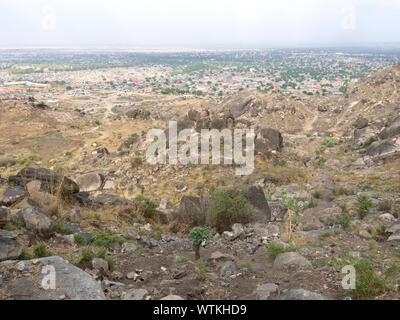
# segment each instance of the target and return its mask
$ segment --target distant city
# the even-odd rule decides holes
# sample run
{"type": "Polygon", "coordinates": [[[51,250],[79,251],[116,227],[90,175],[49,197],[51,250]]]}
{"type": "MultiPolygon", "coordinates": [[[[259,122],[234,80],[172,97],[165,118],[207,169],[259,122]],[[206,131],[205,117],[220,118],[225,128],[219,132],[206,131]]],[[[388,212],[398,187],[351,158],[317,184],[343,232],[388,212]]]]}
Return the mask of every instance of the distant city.
{"type": "Polygon", "coordinates": [[[165,95],[227,96],[242,90],[256,90],[264,93],[275,92],[294,95],[340,95],[346,92],[349,83],[372,73],[391,66],[400,61],[400,49],[355,49],[342,47],[338,48],[321,49],[315,48],[309,49],[197,50],[162,51],[152,50],[146,51],[99,49],[0,49],[0,98],[25,96],[34,93],[51,99],[59,94],[77,95],[111,91],[122,95],[132,93],[149,93],[165,95]]]}

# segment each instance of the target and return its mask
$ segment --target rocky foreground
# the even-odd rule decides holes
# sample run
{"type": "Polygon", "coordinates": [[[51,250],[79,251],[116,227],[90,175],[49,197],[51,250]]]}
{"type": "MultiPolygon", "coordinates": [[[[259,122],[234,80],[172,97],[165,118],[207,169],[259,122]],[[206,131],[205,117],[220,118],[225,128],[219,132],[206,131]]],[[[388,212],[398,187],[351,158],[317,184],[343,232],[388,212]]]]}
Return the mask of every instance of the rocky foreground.
{"type": "Polygon", "coordinates": [[[178,122],[178,128],[257,128],[255,171],[250,176],[235,178],[233,166],[216,166],[150,165],[144,162],[145,130],[171,118],[166,110],[164,119],[151,120],[152,113],[118,116],[104,114],[104,127],[88,127],[92,116],[38,108],[31,101],[5,105],[3,115],[10,120],[0,124],[2,144],[0,167],[0,299],[111,299],[140,300],[155,299],[399,299],[400,271],[400,103],[398,91],[400,80],[400,64],[352,85],[345,96],[337,99],[306,101],[274,95],[258,97],[244,92],[218,104],[186,110],[178,122]],[[188,233],[193,227],[210,226],[212,236],[202,241],[198,260],[188,233]],[[18,110],[30,121],[24,137],[13,138],[16,124],[25,129],[14,116],[18,110]],[[343,284],[345,266],[353,266],[356,273],[356,287],[348,289],[343,284]],[[41,157],[20,155],[17,150],[39,150],[41,157]],[[49,123],[54,123],[58,131],[52,132],[49,123]],[[73,119],[73,124],[59,119],[73,119]]]}

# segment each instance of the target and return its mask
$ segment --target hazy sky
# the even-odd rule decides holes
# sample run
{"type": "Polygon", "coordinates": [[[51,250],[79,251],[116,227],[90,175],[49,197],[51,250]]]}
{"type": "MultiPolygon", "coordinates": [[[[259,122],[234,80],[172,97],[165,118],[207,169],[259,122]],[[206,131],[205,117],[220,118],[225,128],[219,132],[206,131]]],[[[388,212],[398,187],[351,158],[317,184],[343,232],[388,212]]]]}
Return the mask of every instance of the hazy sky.
{"type": "Polygon", "coordinates": [[[98,0],[0,0],[0,46],[21,46],[50,45],[54,46],[75,45],[175,46],[198,47],[205,46],[263,46],[326,43],[395,42],[400,42],[400,0],[224,0],[98,0]]]}

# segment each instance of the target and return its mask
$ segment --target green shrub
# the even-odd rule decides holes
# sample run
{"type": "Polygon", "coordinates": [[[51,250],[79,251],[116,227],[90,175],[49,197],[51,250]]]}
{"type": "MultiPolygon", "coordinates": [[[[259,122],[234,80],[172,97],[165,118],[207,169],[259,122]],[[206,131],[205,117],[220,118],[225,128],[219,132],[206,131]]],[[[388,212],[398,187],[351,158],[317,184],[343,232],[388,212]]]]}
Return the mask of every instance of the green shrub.
{"type": "Polygon", "coordinates": [[[246,261],[242,262],[240,262],[238,266],[240,271],[240,269],[246,269],[250,272],[252,272],[253,268],[252,270],[252,264],[250,262],[246,261]]]}
{"type": "Polygon", "coordinates": [[[98,251],[97,256],[100,258],[105,259],[107,254],[107,250],[104,248],[102,248],[98,251]]]}
{"type": "Polygon", "coordinates": [[[174,262],[175,265],[183,264],[187,262],[188,262],[188,258],[187,258],[183,256],[176,258],[174,262]]]}
{"type": "Polygon", "coordinates": [[[232,225],[236,223],[240,223],[245,224],[253,220],[254,214],[254,208],[247,200],[238,188],[232,187],[216,191],[212,196],[213,200],[207,214],[207,221],[220,232],[230,230],[232,225]]]}
{"type": "Polygon", "coordinates": [[[107,231],[103,232],[97,232],[91,233],[91,238],[93,243],[98,246],[109,246],[116,242],[118,242],[121,246],[125,241],[125,239],[117,235],[114,235],[107,231]]]}
{"type": "Polygon", "coordinates": [[[93,253],[91,249],[92,248],[84,248],[82,251],[81,257],[80,259],[81,263],[82,261],[89,262],[93,259],[93,253]]]}
{"type": "Polygon", "coordinates": [[[364,181],[360,181],[358,184],[358,187],[363,191],[365,191],[371,188],[371,186],[368,182],[364,181]]]}
{"type": "Polygon", "coordinates": [[[368,260],[363,259],[359,259],[354,265],[356,272],[356,289],[352,290],[352,294],[353,298],[358,299],[370,299],[374,298],[379,295],[384,293],[388,288],[384,280],[377,273],[373,268],[371,264],[368,260]]]}
{"type": "Polygon", "coordinates": [[[373,206],[373,204],[369,197],[364,195],[362,195],[358,197],[356,204],[357,211],[360,217],[360,218],[364,218],[365,216],[373,206]]]}
{"type": "Polygon", "coordinates": [[[71,234],[73,233],[73,229],[67,225],[65,223],[63,220],[60,219],[56,221],[52,228],[52,231],[57,233],[64,234],[71,234]]]}
{"type": "Polygon", "coordinates": [[[23,247],[20,255],[17,259],[18,260],[31,260],[33,258],[32,255],[31,255],[26,247],[23,247]]]}
{"type": "Polygon", "coordinates": [[[336,197],[339,196],[348,196],[352,195],[352,191],[343,187],[339,187],[341,188],[337,188],[333,189],[333,193],[336,197]]]}
{"type": "Polygon", "coordinates": [[[383,200],[378,203],[378,210],[380,211],[387,212],[391,212],[392,206],[392,201],[390,200],[383,200]]]}
{"type": "Polygon", "coordinates": [[[192,244],[195,250],[195,259],[198,260],[200,259],[200,246],[203,241],[208,241],[211,237],[211,231],[208,227],[204,226],[202,227],[195,227],[191,229],[188,236],[189,240],[192,244]]]}
{"type": "Polygon", "coordinates": [[[86,238],[81,234],[75,234],[74,237],[75,242],[79,244],[85,244],[86,242],[86,238]]]}
{"type": "Polygon", "coordinates": [[[200,281],[201,282],[205,282],[207,278],[207,270],[205,262],[201,259],[198,259],[196,262],[197,271],[196,275],[196,279],[200,281]]]}
{"type": "Polygon", "coordinates": [[[106,262],[107,260],[108,266],[110,271],[112,272],[116,270],[116,266],[115,262],[112,257],[108,256],[107,255],[104,259],[106,262]]]}
{"type": "Polygon", "coordinates": [[[143,163],[143,161],[141,157],[134,157],[131,159],[131,163],[132,167],[138,167],[142,165],[143,163]]]}
{"type": "Polygon", "coordinates": [[[47,248],[47,245],[43,242],[39,242],[35,245],[34,250],[34,254],[36,258],[41,258],[51,256],[54,254],[47,248]]]}
{"type": "Polygon", "coordinates": [[[282,253],[288,252],[292,252],[296,251],[296,248],[290,245],[286,246],[284,244],[277,242],[272,242],[266,247],[268,248],[269,256],[272,260],[275,260],[276,256],[282,253]]]}
{"type": "Polygon", "coordinates": [[[138,195],[136,198],[136,200],[140,202],[143,206],[144,204],[144,216],[147,218],[154,218],[157,212],[156,209],[157,209],[157,205],[150,199],[146,198],[142,195],[138,195]]]}

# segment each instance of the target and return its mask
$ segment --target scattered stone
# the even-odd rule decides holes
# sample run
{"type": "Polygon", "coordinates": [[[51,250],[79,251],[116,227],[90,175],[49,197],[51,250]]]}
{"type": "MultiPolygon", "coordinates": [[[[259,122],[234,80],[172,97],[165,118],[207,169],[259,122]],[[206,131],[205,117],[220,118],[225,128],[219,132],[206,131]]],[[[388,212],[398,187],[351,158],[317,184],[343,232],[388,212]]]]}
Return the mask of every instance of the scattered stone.
{"type": "Polygon", "coordinates": [[[15,259],[19,257],[22,251],[22,246],[16,241],[17,235],[14,233],[9,231],[3,230],[0,229],[0,261],[7,260],[11,260],[15,259]]]}
{"type": "Polygon", "coordinates": [[[104,178],[101,174],[94,172],[91,172],[77,176],[75,180],[79,187],[81,192],[89,192],[94,191],[100,189],[103,183],[104,179],[104,178]]]}
{"type": "Polygon", "coordinates": [[[366,239],[372,239],[372,236],[368,230],[362,230],[359,232],[359,236],[366,239]]]}
{"type": "Polygon", "coordinates": [[[134,289],[126,293],[123,299],[124,300],[144,300],[146,295],[148,294],[148,291],[145,289],[134,289]]]}
{"type": "Polygon", "coordinates": [[[107,261],[103,260],[105,259],[97,258],[93,258],[91,262],[92,266],[93,269],[98,270],[102,270],[106,272],[110,269],[109,268],[107,261]]]}
{"type": "Polygon", "coordinates": [[[273,267],[274,269],[279,270],[290,270],[297,269],[303,267],[310,267],[311,265],[310,261],[309,261],[305,258],[299,254],[295,252],[287,252],[279,254],[278,254],[274,262],[273,267]]]}
{"type": "Polygon", "coordinates": [[[231,276],[235,274],[237,270],[235,263],[231,261],[227,261],[223,263],[221,268],[220,271],[220,277],[224,278],[227,277],[231,276]]]}
{"type": "Polygon", "coordinates": [[[184,300],[183,298],[177,295],[169,295],[167,296],[166,296],[160,299],[161,300],[184,300]]]}
{"type": "Polygon", "coordinates": [[[394,232],[387,240],[388,241],[396,241],[400,240],[400,230],[398,230],[394,232]]]}
{"type": "Polygon", "coordinates": [[[91,275],[57,256],[49,257],[26,261],[25,262],[32,264],[37,272],[34,272],[35,276],[18,278],[10,283],[4,284],[6,287],[5,289],[11,299],[18,300],[59,300],[61,296],[67,297],[72,300],[104,300],[105,297],[101,286],[91,275]],[[44,277],[49,277],[51,270],[55,271],[56,278],[55,289],[47,290],[41,287],[44,277]]]}
{"type": "Polygon", "coordinates": [[[23,169],[15,176],[9,176],[9,182],[25,187],[28,182],[35,180],[39,180],[41,183],[41,190],[53,194],[58,194],[61,189],[61,195],[64,197],[69,197],[73,194],[79,192],[79,186],[74,182],[70,179],[54,171],[34,165],[27,167],[23,169]]]}
{"type": "Polygon", "coordinates": [[[280,300],[328,300],[328,298],[320,294],[302,289],[291,289],[283,292],[280,296],[280,300]]]}
{"type": "Polygon", "coordinates": [[[273,283],[266,283],[268,284],[264,284],[257,286],[256,291],[256,299],[259,300],[267,300],[270,298],[271,294],[278,293],[278,286],[273,283]]]}

